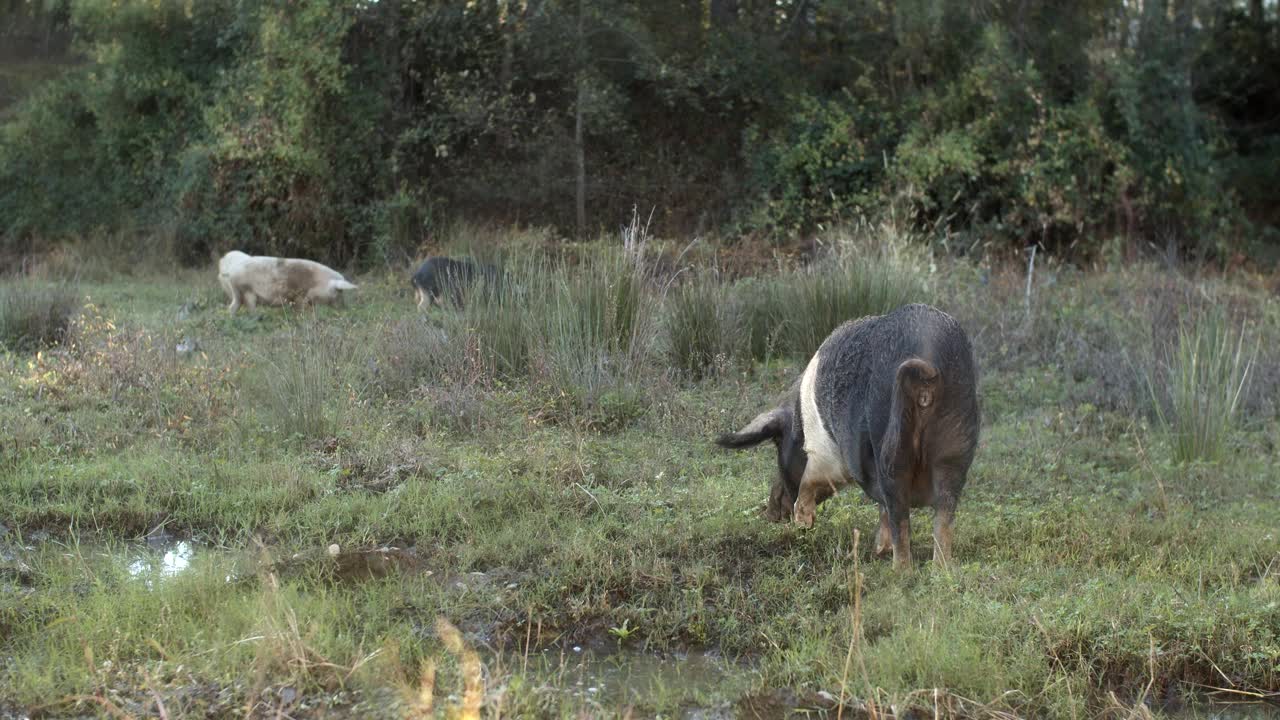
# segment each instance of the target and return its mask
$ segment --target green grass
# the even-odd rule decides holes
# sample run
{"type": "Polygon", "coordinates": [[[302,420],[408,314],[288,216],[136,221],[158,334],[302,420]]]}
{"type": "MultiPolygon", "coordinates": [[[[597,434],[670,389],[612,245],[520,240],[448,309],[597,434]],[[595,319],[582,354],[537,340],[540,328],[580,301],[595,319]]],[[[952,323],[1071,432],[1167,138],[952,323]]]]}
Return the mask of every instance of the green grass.
{"type": "MultiPolygon", "coordinates": [[[[1123,353],[1092,341],[1142,321],[1144,309],[1115,301],[1155,274],[1070,276],[1044,291],[1042,317],[1027,330],[1016,281],[976,285],[964,265],[946,270],[929,285],[936,302],[962,320],[979,348],[986,425],[957,519],[954,568],[928,565],[929,515],[914,515],[917,568],[903,575],[870,553],[877,510],[853,491],[824,504],[811,532],[767,523],[758,515],[775,467],[771,451],[724,453],[709,439],[750,419],[788,386],[805,359],[786,345],[804,336],[780,331],[766,363],[755,362],[741,304],[707,315],[708,299],[785,296],[895,299],[796,274],[671,289],[630,283],[626,269],[607,256],[577,275],[549,265],[522,273],[527,281],[456,313],[418,314],[401,274],[364,277],[350,307],[227,317],[211,273],[173,280],[125,280],[83,288],[93,303],[72,351],[0,358],[0,710],[61,716],[95,714],[218,716],[230,713],[402,717],[423,713],[423,670],[435,663],[435,710],[462,691],[462,656],[445,646],[436,618],[454,623],[485,665],[485,712],[505,717],[676,716],[694,707],[824,706],[819,692],[948,717],[1082,717],[1176,712],[1181,701],[1204,702],[1204,685],[1253,692],[1280,688],[1280,503],[1275,414],[1242,402],[1217,460],[1180,463],[1172,438],[1130,409],[1147,400],[1140,385],[1109,395],[1104,382],[1123,353]],[[637,695],[589,694],[558,655],[576,646],[609,648],[618,669],[680,663],[681,650],[710,649],[726,657],[723,679],[709,685],[662,675],[637,695]],[[145,535],[163,531],[197,543],[190,568],[171,578],[129,574],[145,535]],[[181,338],[199,339],[199,353],[174,354],[181,338]],[[687,383],[668,382],[684,356],[687,383]]],[[[1280,321],[1267,300],[1249,296],[1264,364],[1280,321]]],[[[893,289],[914,300],[923,285],[893,289]]],[[[1258,375],[1250,393],[1273,391],[1258,375]]]]}

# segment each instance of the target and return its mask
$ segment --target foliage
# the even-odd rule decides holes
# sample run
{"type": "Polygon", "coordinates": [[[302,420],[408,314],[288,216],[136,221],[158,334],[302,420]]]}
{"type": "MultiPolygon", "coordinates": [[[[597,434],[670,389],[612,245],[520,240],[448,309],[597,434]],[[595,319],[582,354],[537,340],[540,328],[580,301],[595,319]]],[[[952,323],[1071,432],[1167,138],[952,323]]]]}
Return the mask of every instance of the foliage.
{"type": "Polygon", "coordinates": [[[784,238],[894,211],[931,239],[967,232],[999,248],[1037,243],[1088,257],[1116,238],[1220,256],[1239,248],[1250,221],[1275,228],[1269,194],[1277,150],[1277,19],[1268,5],[1257,18],[1230,4],[1194,2],[973,3],[945,0],[890,3],[550,0],[536,3],[470,2],[155,3],[144,0],[70,0],[10,5],[16,34],[73,31],[75,46],[55,60],[77,65],[7,109],[0,125],[0,249],[18,255],[99,230],[171,228],[177,257],[194,264],[231,247],[369,266],[411,257],[454,219],[531,221],[590,236],[639,203],[661,208],[660,232],[718,229],[784,238]],[[575,204],[581,191],[587,225],[577,228],[575,204]]]}
{"type": "Polygon", "coordinates": [[[1280,217],[1271,192],[1280,180],[1280,114],[1280,94],[1275,93],[1275,78],[1280,76],[1280,39],[1275,30],[1277,19],[1250,17],[1243,8],[1225,7],[1197,50],[1192,69],[1193,91],[1197,103],[1211,111],[1225,135],[1223,144],[1216,148],[1218,158],[1225,166],[1228,186],[1236,190],[1253,219],[1271,228],[1277,227],[1280,217]]]}
{"type": "Polygon", "coordinates": [[[847,92],[824,101],[810,96],[793,97],[789,104],[795,108],[787,115],[785,128],[772,132],[756,126],[748,127],[743,152],[751,168],[751,180],[760,196],[752,222],[777,231],[792,232],[808,228],[815,220],[871,216],[884,195],[885,156],[894,148],[896,117],[881,107],[883,101],[862,101],[847,92]]]}
{"type": "Polygon", "coordinates": [[[898,148],[895,179],[916,216],[926,223],[981,228],[1020,245],[1035,241],[1058,246],[1082,240],[1097,243],[1101,224],[1112,219],[1130,183],[1124,148],[1108,135],[1096,106],[1087,97],[1068,104],[1052,103],[1048,87],[1033,63],[1020,64],[1004,36],[990,30],[972,67],[955,83],[923,97],[923,121],[910,126],[898,148]]]}
{"type": "Polygon", "coordinates": [[[372,150],[372,124],[380,103],[348,78],[352,69],[343,59],[343,45],[354,21],[350,6],[330,3],[310,3],[292,7],[264,8],[252,18],[258,22],[247,42],[249,56],[223,77],[218,93],[204,114],[206,138],[185,148],[177,184],[178,224],[185,229],[185,245],[195,256],[234,249],[224,237],[230,228],[232,237],[249,238],[254,251],[272,255],[350,258],[368,243],[367,206],[378,183],[365,155],[372,150]]]}

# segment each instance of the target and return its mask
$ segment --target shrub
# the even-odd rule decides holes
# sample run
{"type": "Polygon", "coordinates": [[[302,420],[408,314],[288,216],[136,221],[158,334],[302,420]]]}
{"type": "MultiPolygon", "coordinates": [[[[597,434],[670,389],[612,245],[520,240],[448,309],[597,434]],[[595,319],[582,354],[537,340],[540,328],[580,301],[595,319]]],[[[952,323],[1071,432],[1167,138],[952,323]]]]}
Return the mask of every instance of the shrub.
{"type": "Polygon", "coordinates": [[[825,100],[802,94],[790,100],[791,110],[779,129],[767,135],[757,126],[749,127],[743,149],[750,169],[749,179],[758,197],[754,223],[777,233],[794,232],[828,220],[866,214],[881,201],[886,157],[896,140],[895,118],[872,103],[847,93],[825,100]]]}
{"type": "MultiPolygon", "coordinates": [[[[1028,143],[1028,132],[1042,121],[1043,81],[1033,65],[1019,61],[1005,34],[996,28],[987,28],[973,58],[956,81],[927,91],[921,96],[919,115],[908,125],[895,151],[891,171],[893,186],[922,227],[986,225],[999,232],[1021,209],[1017,186],[1033,149],[1028,143]]],[[[1029,231],[1027,227],[1009,228],[1017,238],[1029,231]]]]}
{"type": "Polygon", "coordinates": [[[16,352],[27,352],[58,343],[66,337],[72,322],[80,308],[80,295],[67,286],[42,286],[25,282],[21,282],[0,289],[0,347],[16,352]]]}

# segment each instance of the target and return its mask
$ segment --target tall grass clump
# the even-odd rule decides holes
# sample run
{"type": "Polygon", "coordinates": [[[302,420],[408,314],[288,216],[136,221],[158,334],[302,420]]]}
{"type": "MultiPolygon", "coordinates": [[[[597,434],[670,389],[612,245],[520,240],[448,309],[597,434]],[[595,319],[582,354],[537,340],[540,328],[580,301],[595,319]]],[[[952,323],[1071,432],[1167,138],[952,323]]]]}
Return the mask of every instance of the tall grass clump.
{"type": "Polygon", "coordinates": [[[451,379],[460,371],[463,354],[457,350],[455,337],[449,328],[432,322],[424,314],[395,321],[377,330],[368,345],[368,357],[364,363],[369,387],[390,396],[403,396],[427,383],[451,379]]]}
{"type": "Polygon", "coordinates": [[[742,327],[740,308],[734,304],[728,288],[715,277],[698,277],[674,289],[667,297],[667,352],[669,364],[687,377],[697,380],[713,374],[729,362],[747,353],[753,336],[742,327]]]}
{"type": "Polygon", "coordinates": [[[1158,360],[1149,364],[1144,379],[1159,424],[1169,436],[1174,460],[1178,462],[1197,460],[1216,461],[1222,458],[1229,438],[1237,423],[1237,410],[1249,377],[1257,347],[1255,340],[1251,349],[1247,330],[1243,323],[1237,330],[1226,317],[1214,312],[1206,312],[1193,319],[1180,324],[1176,338],[1163,363],[1158,360]]]}
{"type": "Polygon", "coordinates": [[[778,292],[775,286],[778,280],[777,276],[744,278],[730,285],[730,299],[734,308],[737,326],[742,334],[739,350],[751,361],[764,362],[775,356],[789,354],[778,346],[783,312],[776,304],[778,292]]]}
{"type": "Polygon", "coordinates": [[[339,333],[322,332],[316,328],[304,327],[289,331],[283,339],[273,343],[270,351],[261,354],[257,374],[247,386],[249,402],[257,406],[272,431],[288,439],[307,442],[331,436],[337,428],[337,405],[344,396],[343,388],[347,372],[357,368],[350,343],[339,333]]]}
{"type": "Polygon", "coordinates": [[[623,252],[605,250],[588,256],[575,266],[559,265],[549,272],[541,297],[529,309],[530,336],[536,339],[536,354],[539,372],[561,389],[580,393],[587,399],[596,398],[601,391],[635,379],[652,347],[657,300],[649,294],[640,266],[623,252]]]}
{"type": "Polygon", "coordinates": [[[42,285],[26,282],[18,282],[0,288],[0,347],[15,352],[29,352],[58,343],[65,339],[81,306],[80,295],[70,287],[59,285],[42,285]]]}
{"type": "Polygon", "coordinates": [[[530,370],[531,335],[533,315],[540,312],[546,292],[545,286],[551,267],[545,259],[532,254],[520,254],[511,258],[503,265],[500,276],[494,282],[480,276],[467,294],[465,304],[451,320],[455,335],[474,342],[489,371],[498,376],[512,379],[526,376],[530,370]]]}
{"type": "Polygon", "coordinates": [[[482,353],[478,333],[468,330],[461,313],[451,311],[446,313],[425,313],[401,319],[374,331],[358,367],[363,367],[361,389],[368,396],[381,399],[409,400],[417,410],[412,414],[438,428],[465,433],[475,431],[486,419],[487,399],[496,379],[493,360],[482,353]]]}
{"type": "Polygon", "coordinates": [[[766,280],[740,284],[739,295],[750,352],[755,360],[763,360],[770,351],[793,358],[809,357],[833,330],[847,320],[886,312],[907,303],[928,301],[928,297],[919,273],[896,254],[885,250],[872,250],[861,255],[850,251],[836,253],[803,269],[781,274],[766,280]]]}
{"type": "MultiPolygon", "coordinates": [[[[575,258],[554,258],[537,251],[512,252],[502,264],[499,279],[491,285],[483,278],[470,287],[463,307],[429,314],[445,343],[444,352],[468,356],[463,369],[495,379],[529,383],[556,398],[557,412],[590,413],[608,404],[624,415],[633,415],[638,381],[652,356],[660,307],[656,292],[649,286],[641,259],[618,248],[596,248],[575,258]]],[[[438,374],[456,365],[452,359],[440,364],[435,350],[405,351],[396,355],[419,358],[406,364],[418,366],[423,372],[438,374]]]]}

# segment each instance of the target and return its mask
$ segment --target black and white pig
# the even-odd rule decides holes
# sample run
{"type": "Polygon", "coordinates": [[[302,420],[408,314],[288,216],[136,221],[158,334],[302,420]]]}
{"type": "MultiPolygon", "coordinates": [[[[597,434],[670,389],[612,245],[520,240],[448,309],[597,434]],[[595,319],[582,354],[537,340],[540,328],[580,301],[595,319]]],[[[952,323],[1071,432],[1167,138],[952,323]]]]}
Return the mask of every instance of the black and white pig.
{"type": "Polygon", "coordinates": [[[881,508],[876,553],[885,554],[891,547],[896,568],[911,564],[909,511],[913,507],[934,507],[934,560],[945,565],[951,556],[952,528],[956,507],[978,444],[980,413],[977,395],[977,368],[970,342],[958,323],[947,314],[929,305],[912,304],[880,316],[866,317],[840,325],[823,343],[781,405],[759,415],[739,431],[721,436],[716,442],[726,448],[747,448],[772,439],[777,447],[779,474],[771,492],[765,516],[777,522],[792,516],[799,527],[812,527],[816,506],[853,480],[881,508]]]}

